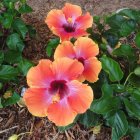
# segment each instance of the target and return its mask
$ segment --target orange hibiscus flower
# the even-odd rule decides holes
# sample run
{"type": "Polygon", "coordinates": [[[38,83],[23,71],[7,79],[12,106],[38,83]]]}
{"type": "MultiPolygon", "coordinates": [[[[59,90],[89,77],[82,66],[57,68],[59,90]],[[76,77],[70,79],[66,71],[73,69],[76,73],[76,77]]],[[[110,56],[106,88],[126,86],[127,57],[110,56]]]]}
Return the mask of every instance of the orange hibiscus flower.
{"type": "Polygon", "coordinates": [[[67,40],[74,37],[74,38],[78,38],[78,37],[87,35],[86,29],[92,26],[93,20],[93,18],[88,12],[84,15],[82,15],[82,11],[80,7],[76,5],[71,5],[73,4],[66,3],[63,9],[61,10],[55,10],[57,9],[52,10],[49,12],[45,21],[46,22],[48,26],[54,34],[60,37],[62,41],[67,40]]]}
{"type": "Polygon", "coordinates": [[[101,70],[101,62],[94,56],[98,55],[99,51],[98,45],[90,39],[86,37],[82,37],[78,38],[74,45],[69,41],[65,41],[57,47],[54,55],[54,59],[57,59],[63,57],[68,57],[72,59],[76,59],[83,64],[84,68],[84,70],[81,76],[79,77],[81,81],[88,80],[90,82],[94,82],[98,80],[98,76],[101,70]]]}
{"type": "Polygon", "coordinates": [[[73,122],[75,118],[78,113],[83,113],[90,107],[91,103],[93,100],[93,92],[91,88],[91,87],[86,84],[83,84],[75,79],[83,72],[83,65],[76,60],[74,60],[67,58],[61,58],[52,62],[49,60],[40,60],[39,64],[36,66],[30,69],[27,75],[27,82],[30,88],[26,91],[23,98],[24,98],[26,104],[28,109],[32,114],[36,116],[43,117],[48,116],[49,119],[59,126],[65,126],[73,122]]]}

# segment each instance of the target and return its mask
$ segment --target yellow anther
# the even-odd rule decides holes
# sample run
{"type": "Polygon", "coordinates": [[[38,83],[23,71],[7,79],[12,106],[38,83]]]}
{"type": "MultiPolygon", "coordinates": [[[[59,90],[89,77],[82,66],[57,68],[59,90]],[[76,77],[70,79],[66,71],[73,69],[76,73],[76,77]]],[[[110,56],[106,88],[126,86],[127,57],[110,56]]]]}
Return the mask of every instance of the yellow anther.
{"type": "Polygon", "coordinates": [[[55,103],[59,102],[60,101],[60,97],[59,93],[56,93],[52,98],[52,102],[55,103]]]}
{"type": "Polygon", "coordinates": [[[72,20],[72,19],[73,18],[68,18],[67,21],[70,25],[73,21],[72,20]]]}

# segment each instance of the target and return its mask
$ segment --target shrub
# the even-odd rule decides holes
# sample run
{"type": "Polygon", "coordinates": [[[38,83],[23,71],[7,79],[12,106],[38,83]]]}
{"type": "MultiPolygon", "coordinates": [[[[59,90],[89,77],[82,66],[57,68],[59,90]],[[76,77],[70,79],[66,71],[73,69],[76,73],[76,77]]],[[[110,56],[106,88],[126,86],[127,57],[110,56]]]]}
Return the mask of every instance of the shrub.
{"type": "MultiPolygon", "coordinates": [[[[77,121],[87,127],[92,127],[103,124],[112,128],[112,140],[120,140],[123,136],[128,135],[134,139],[138,140],[140,136],[139,132],[140,106],[140,10],[122,9],[111,15],[103,16],[94,16],[94,29],[87,27],[91,27],[92,19],[88,12],[85,16],[81,16],[81,8],[78,6],[67,4],[60,10],[52,10],[45,21],[54,34],[59,36],[60,38],[55,38],[49,41],[46,50],[48,56],[52,58],[54,52],[54,61],[46,60],[41,60],[37,66],[30,69],[27,76],[27,80],[29,88],[24,95],[25,104],[31,113],[36,116],[44,117],[46,116],[58,126],[59,131],[63,131],[72,127],[77,121]],[[89,38],[80,36],[86,35],[89,34],[89,38]],[[93,99],[92,88],[94,92],[94,101],[93,99]],[[71,11],[66,9],[72,9],[72,13],[71,11]],[[88,28],[86,33],[86,28],[88,28]],[[96,58],[98,54],[98,59],[96,58]]],[[[0,55],[0,79],[1,83],[0,85],[1,91],[5,92],[5,84],[7,83],[11,85],[10,89],[11,90],[13,83],[18,83],[18,77],[26,74],[28,70],[32,65],[29,61],[25,60],[21,55],[24,48],[24,40],[27,33],[30,33],[30,27],[24,23],[20,17],[22,13],[27,13],[32,11],[25,1],[11,0],[4,0],[1,4],[2,9],[0,17],[1,29],[1,36],[0,40],[2,45],[0,55]]],[[[19,97],[14,91],[11,97],[11,92],[8,89],[1,100],[0,108],[1,107],[16,103],[19,97]]]]}
{"type": "MultiPolygon", "coordinates": [[[[121,138],[126,135],[128,135],[134,139],[138,140],[140,136],[139,133],[140,127],[139,129],[139,124],[140,112],[139,114],[140,106],[140,54],[140,11],[131,9],[121,9],[115,13],[105,16],[99,17],[101,16],[94,16],[94,29],[89,27],[87,31],[90,35],[89,37],[99,45],[100,52],[99,59],[102,64],[102,70],[99,76],[99,80],[95,83],[88,83],[93,89],[95,98],[92,103],[89,110],[85,113],[81,115],[78,115],[73,123],[67,126],[63,127],[59,127],[59,130],[62,131],[68,129],[74,125],[77,121],[82,124],[86,127],[92,127],[101,124],[108,126],[112,128],[112,139],[117,140],[121,138]]],[[[49,49],[48,48],[47,53],[51,54],[54,52],[49,49]]],[[[54,44],[52,43],[56,40],[52,39],[49,44],[54,44]]],[[[53,48],[53,45],[47,47],[53,48]]]]}
{"type": "Polygon", "coordinates": [[[0,52],[0,93],[2,93],[2,98],[0,98],[0,107],[4,107],[8,105],[16,103],[20,98],[19,94],[16,92],[14,87],[18,85],[22,77],[25,76],[28,70],[33,64],[28,60],[22,57],[22,53],[25,46],[25,39],[27,35],[28,35],[32,36],[35,31],[33,27],[29,25],[28,25],[23,21],[21,17],[23,14],[32,12],[32,8],[28,6],[25,0],[4,0],[0,1],[0,52]]]}

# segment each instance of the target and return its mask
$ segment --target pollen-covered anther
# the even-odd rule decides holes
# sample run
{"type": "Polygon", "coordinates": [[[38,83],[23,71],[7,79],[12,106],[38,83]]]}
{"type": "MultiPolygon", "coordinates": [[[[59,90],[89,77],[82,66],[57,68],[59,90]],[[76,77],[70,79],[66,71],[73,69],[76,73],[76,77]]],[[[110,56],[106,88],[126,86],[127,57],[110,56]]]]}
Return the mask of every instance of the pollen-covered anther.
{"type": "Polygon", "coordinates": [[[52,98],[52,102],[55,103],[59,102],[60,101],[60,97],[59,93],[56,93],[52,98]]]}
{"type": "Polygon", "coordinates": [[[68,18],[67,21],[69,24],[72,24],[73,22],[72,18],[68,18]]]}

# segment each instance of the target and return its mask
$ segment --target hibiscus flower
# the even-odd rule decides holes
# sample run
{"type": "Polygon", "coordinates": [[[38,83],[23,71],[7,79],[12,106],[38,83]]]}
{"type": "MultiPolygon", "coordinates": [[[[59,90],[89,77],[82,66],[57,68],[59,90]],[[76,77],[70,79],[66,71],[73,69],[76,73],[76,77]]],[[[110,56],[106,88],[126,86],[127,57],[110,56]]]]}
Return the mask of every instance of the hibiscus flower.
{"type": "Polygon", "coordinates": [[[83,67],[81,63],[80,64],[77,60],[73,60],[69,58],[61,58],[51,62],[52,61],[46,59],[40,61],[38,65],[30,69],[27,75],[27,82],[29,86],[29,88],[25,93],[23,99],[24,97],[25,103],[30,113],[36,116],[43,117],[48,116],[49,119],[57,125],[60,126],[65,126],[73,122],[75,118],[78,113],[83,113],[90,107],[91,103],[93,100],[93,92],[91,88],[91,87],[86,84],[83,84],[77,80],[76,79],[83,71],[83,67]]]}
{"type": "Polygon", "coordinates": [[[54,9],[49,12],[45,21],[46,22],[48,26],[54,34],[60,37],[62,41],[67,40],[69,40],[74,37],[74,38],[78,38],[78,37],[87,35],[86,29],[92,26],[93,20],[93,18],[88,12],[84,15],[82,15],[82,12],[81,7],[67,3],[66,3],[62,10],[58,10],[54,9]]]}
{"type": "Polygon", "coordinates": [[[97,56],[99,54],[99,50],[98,46],[92,39],[85,37],[81,37],[80,36],[74,44],[74,45],[69,41],[65,41],[57,47],[55,52],[54,55],[54,59],[62,58],[63,57],[67,57],[72,59],[76,59],[83,64],[84,68],[84,70],[82,74],[79,78],[79,80],[83,81],[86,80],[90,82],[96,82],[98,80],[98,76],[101,70],[101,62],[94,56],[97,56]]]}

